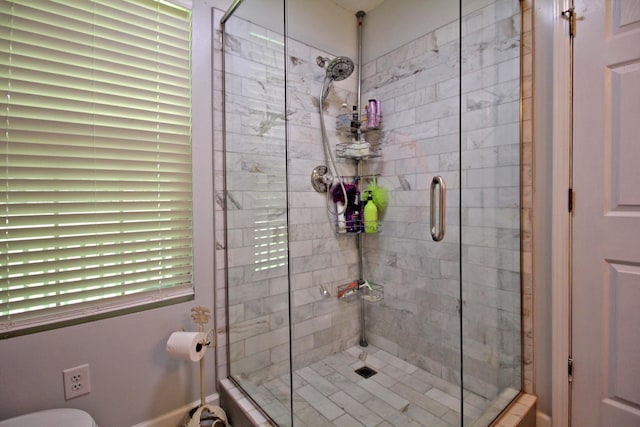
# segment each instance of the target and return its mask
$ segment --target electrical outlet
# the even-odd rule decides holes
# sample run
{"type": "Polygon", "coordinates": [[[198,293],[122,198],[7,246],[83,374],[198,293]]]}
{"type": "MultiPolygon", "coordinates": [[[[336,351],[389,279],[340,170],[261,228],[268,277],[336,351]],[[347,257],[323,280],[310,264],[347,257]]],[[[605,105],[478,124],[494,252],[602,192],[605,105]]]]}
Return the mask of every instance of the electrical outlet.
{"type": "Polygon", "coordinates": [[[65,401],[82,395],[90,393],[91,389],[89,365],[85,364],[77,367],[67,369],[63,371],[64,390],[65,394],[65,401]]]}

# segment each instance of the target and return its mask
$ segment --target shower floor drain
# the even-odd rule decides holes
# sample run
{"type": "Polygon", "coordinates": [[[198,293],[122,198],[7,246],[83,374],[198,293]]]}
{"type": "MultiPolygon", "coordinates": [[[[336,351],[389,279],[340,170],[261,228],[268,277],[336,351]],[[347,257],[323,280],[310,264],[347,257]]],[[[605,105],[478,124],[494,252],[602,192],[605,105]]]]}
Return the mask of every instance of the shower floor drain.
{"type": "Polygon", "coordinates": [[[374,370],[368,367],[365,366],[355,370],[356,373],[364,378],[368,378],[378,373],[374,370]]]}

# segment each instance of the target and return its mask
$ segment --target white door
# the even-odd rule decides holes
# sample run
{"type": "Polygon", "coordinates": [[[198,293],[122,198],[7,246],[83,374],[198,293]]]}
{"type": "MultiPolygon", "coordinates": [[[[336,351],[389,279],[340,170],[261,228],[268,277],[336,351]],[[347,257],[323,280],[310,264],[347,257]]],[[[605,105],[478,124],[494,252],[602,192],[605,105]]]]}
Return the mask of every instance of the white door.
{"type": "Polygon", "coordinates": [[[640,427],[640,0],[576,0],[577,32],[574,42],[574,174],[575,206],[573,235],[572,326],[572,354],[574,361],[574,381],[572,387],[572,427],[640,427]]]}

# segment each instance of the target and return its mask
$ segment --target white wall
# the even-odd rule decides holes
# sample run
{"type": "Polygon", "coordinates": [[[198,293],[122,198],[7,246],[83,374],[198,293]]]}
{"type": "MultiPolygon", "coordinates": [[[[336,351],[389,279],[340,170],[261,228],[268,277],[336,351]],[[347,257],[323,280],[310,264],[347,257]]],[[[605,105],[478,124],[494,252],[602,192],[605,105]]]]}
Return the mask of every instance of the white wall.
{"type": "MultiPolygon", "coordinates": [[[[197,305],[213,308],[213,229],[212,214],[211,91],[210,0],[194,0],[193,102],[195,107],[193,121],[194,176],[195,276],[196,299],[193,301],[114,318],[4,340],[0,340],[0,420],[23,413],[57,407],[70,407],[79,408],[91,413],[101,427],[122,427],[148,420],[199,399],[199,382],[198,365],[169,359],[165,351],[166,341],[171,332],[181,329],[197,330],[190,317],[190,308],[197,305]],[[92,393],[68,401],[64,400],[62,370],[86,363],[90,365],[92,393]]],[[[215,363],[213,351],[208,351],[206,358],[210,373],[207,377],[207,394],[215,391],[213,369],[215,363]]]]}

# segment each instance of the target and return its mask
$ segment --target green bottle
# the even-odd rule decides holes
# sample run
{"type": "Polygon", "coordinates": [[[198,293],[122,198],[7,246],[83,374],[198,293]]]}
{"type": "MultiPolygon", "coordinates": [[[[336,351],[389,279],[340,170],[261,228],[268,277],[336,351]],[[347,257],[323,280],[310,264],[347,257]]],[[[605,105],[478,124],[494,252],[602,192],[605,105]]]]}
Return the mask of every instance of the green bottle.
{"type": "Polygon", "coordinates": [[[372,195],[369,191],[367,202],[364,207],[364,223],[365,233],[378,233],[378,213],[377,206],[373,203],[372,199],[372,195]]]}

